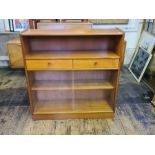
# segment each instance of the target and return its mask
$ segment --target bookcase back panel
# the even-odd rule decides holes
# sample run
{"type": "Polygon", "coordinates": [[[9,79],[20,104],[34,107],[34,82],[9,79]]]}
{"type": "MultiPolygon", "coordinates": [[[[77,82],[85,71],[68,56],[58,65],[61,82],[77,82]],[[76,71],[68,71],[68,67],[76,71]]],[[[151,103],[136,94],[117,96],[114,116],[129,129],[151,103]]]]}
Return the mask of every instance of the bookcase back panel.
{"type": "Polygon", "coordinates": [[[33,76],[34,80],[59,80],[57,81],[66,80],[72,80],[72,71],[33,71],[32,73],[31,71],[31,76],[33,76]]]}
{"type": "Polygon", "coordinates": [[[44,91],[38,90],[40,91],[34,91],[33,94],[35,100],[40,101],[49,101],[56,100],[54,101],[59,100],[97,100],[95,99],[99,100],[108,99],[110,95],[111,90],[82,90],[78,91],[80,90],[74,91],[74,92],[69,90],[67,91],[60,90],[52,91],[44,91]]]}
{"type": "Polygon", "coordinates": [[[101,100],[109,98],[110,92],[111,91],[105,90],[82,90],[80,91],[75,91],[74,98],[75,100],[79,99],[78,100],[82,99],[91,100],[101,100]]]}
{"type": "Polygon", "coordinates": [[[100,80],[111,80],[112,78],[112,74],[113,74],[112,72],[107,70],[108,71],[102,70],[96,70],[88,71],[84,71],[80,70],[82,71],[74,71],[74,80],[95,80],[93,79],[100,80]]]}
{"type": "Polygon", "coordinates": [[[36,97],[38,101],[44,101],[59,100],[71,100],[72,98],[72,91],[68,91],[70,90],[66,91],[61,90],[51,91],[43,91],[39,90],[41,91],[35,91],[36,97]]]}
{"type": "Polygon", "coordinates": [[[74,37],[76,36],[63,37],[65,36],[49,37],[45,36],[43,37],[30,37],[29,43],[30,51],[36,52],[43,51],[78,51],[83,50],[81,51],[90,50],[115,50],[117,45],[118,36],[92,36],[82,36],[84,37],[78,36],[74,37]]]}
{"type": "Polygon", "coordinates": [[[29,76],[31,79],[31,81],[49,81],[54,83],[55,81],[59,81],[59,83],[65,82],[66,81],[70,81],[70,83],[75,82],[76,85],[76,81],[83,82],[83,81],[88,82],[91,84],[91,80],[94,81],[96,81],[96,84],[99,80],[100,82],[104,81],[111,82],[113,83],[114,75],[115,75],[114,73],[115,71],[112,72],[111,70],[95,70],[89,71],[83,70],[79,71],[80,70],[76,71],[38,71],[28,72],[30,73],[29,76]]]}

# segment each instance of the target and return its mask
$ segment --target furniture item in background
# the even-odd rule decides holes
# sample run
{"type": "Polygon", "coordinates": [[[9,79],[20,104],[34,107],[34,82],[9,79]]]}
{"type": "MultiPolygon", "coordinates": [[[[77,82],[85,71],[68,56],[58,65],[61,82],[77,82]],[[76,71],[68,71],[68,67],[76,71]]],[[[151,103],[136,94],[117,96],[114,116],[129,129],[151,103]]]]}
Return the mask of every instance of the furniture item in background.
{"type": "Polygon", "coordinates": [[[143,32],[140,39],[139,43],[134,56],[130,64],[129,69],[129,70],[137,81],[140,82],[147,67],[151,59],[152,55],[152,51],[154,47],[155,41],[155,37],[149,33],[144,31],[143,32]]]}
{"type": "Polygon", "coordinates": [[[19,38],[16,38],[7,42],[7,48],[9,57],[10,67],[13,68],[24,68],[23,56],[22,52],[21,43],[19,38]]]}
{"type": "Polygon", "coordinates": [[[128,24],[128,21],[130,20],[126,19],[90,19],[88,20],[90,23],[97,24],[128,24]]]}
{"type": "Polygon", "coordinates": [[[88,23],[88,20],[86,19],[29,19],[30,27],[32,29],[38,29],[38,24],[42,24],[45,23],[49,25],[53,23],[54,25],[54,23],[61,24],[68,23],[69,24],[78,23],[76,24],[81,23],[88,23]]]}
{"type": "Polygon", "coordinates": [[[152,54],[150,54],[140,47],[139,48],[136,54],[133,59],[131,64],[130,65],[129,69],[132,74],[137,81],[140,82],[141,79],[143,75],[150,60],[152,56],[152,54]]]}
{"type": "Polygon", "coordinates": [[[92,28],[92,24],[90,23],[43,23],[39,22],[38,24],[37,22],[37,29],[88,29],[92,28]]]}
{"type": "Polygon", "coordinates": [[[6,42],[7,42],[12,39],[15,38],[19,37],[19,33],[17,32],[0,32],[0,67],[4,66],[3,67],[9,66],[8,65],[9,58],[8,57],[7,46],[6,42]]]}
{"type": "Polygon", "coordinates": [[[67,30],[26,30],[20,34],[24,57],[26,74],[31,110],[33,119],[56,119],[79,118],[113,118],[116,108],[116,102],[118,90],[118,84],[124,46],[124,32],[118,29],[90,29],[86,30],[80,29],[71,29],[67,30]]]}
{"type": "Polygon", "coordinates": [[[60,22],[65,23],[87,23],[88,21],[88,19],[61,19],[60,22]]]}
{"type": "Polygon", "coordinates": [[[29,20],[30,26],[30,28],[36,29],[38,28],[37,25],[41,23],[49,23],[47,24],[54,23],[84,23],[99,24],[128,24],[128,21],[130,20],[126,19],[31,19],[29,20]]]}
{"type": "Polygon", "coordinates": [[[57,23],[57,19],[42,19],[44,20],[40,19],[29,19],[30,30],[31,29],[37,29],[37,23],[41,23],[39,22],[44,23],[57,23]]]}

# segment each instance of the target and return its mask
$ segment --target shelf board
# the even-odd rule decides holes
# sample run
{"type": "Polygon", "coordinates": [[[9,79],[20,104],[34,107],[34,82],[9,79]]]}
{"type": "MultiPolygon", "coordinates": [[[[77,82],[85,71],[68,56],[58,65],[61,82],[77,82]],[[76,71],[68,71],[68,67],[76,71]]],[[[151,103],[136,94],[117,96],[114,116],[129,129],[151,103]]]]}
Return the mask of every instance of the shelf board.
{"type": "Polygon", "coordinates": [[[21,36],[100,36],[107,35],[105,36],[110,35],[115,36],[120,35],[124,35],[124,32],[118,29],[65,29],[49,30],[33,29],[29,29],[27,30],[26,30],[22,32],[21,31],[21,36]]]}
{"type": "Polygon", "coordinates": [[[30,53],[26,55],[26,59],[30,59],[28,60],[35,59],[89,59],[94,58],[92,59],[99,58],[105,58],[118,59],[120,58],[119,55],[112,51],[48,51],[50,52],[44,51],[46,52],[41,51],[38,51],[34,52],[30,52],[30,53]]]}
{"type": "Polygon", "coordinates": [[[72,81],[70,80],[37,80],[33,82],[31,90],[68,90],[72,88],[72,81]]]}
{"type": "Polygon", "coordinates": [[[62,81],[63,80],[58,81],[56,80],[52,81],[48,80],[44,81],[46,80],[37,80],[36,82],[35,80],[32,86],[31,90],[86,90],[103,89],[114,89],[114,86],[110,82],[102,80],[77,80],[73,82],[68,80],[62,81]]]}
{"type": "Polygon", "coordinates": [[[108,113],[112,113],[113,111],[111,107],[107,101],[108,100],[75,100],[74,103],[70,100],[57,100],[55,101],[38,101],[35,103],[34,104],[34,110],[33,114],[64,114],[68,113],[72,114],[77,113],[104,113],[104,112],[108,113]]]}

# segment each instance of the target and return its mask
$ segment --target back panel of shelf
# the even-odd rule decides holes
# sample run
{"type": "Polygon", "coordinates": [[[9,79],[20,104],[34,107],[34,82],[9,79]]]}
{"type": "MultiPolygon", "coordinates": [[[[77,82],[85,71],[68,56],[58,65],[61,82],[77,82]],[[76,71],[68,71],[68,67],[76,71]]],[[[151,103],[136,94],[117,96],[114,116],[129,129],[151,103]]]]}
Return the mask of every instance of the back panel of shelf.
{"type": "Polygon", "coordinates": [[[91,71],[83,70],[79,71],[81,70],[75,71],[77,70],[67,71],[58,71],[55,70],[51,71],[29,71],[28,74],[29,80],[31,83],[31,89],[34,90],[84,90],[103,89],[113,89],[116,87],[115,82],[115,73],[117,73],[117,71],[105,70],[89,70],[91,71]]]}
{"type": "MultiPolygon", "coordinates": [[[[107,53],[111,53],[115,54],[114,57],[118,56],[116,55],[120,56],[119,49],[120,40],[122,39],[122,36],[118,35],[119,36],[116,35],[112,36],[23,36],[21,37],[22,41],[24,44],[24,51],[25,55],[28,55],[30,59],[31,54],[34,55],[41,55],[43,59],[45,55],[46,58],[46,55],[50,56],[50,54],[56,54],[52,56],[55,57],[57,53],[60,54],[71,54],[71,55],[75,53],[78,58],[77,53],[79,53],[79,55],[93,53],[101,53],[105,54],[107,53]]],[[[86,56],[83,57],[87,58],[86,56]]],[[[52,57],[51,55],[50,59],[52,57]]],[[[94,56],[93,54],[92,57],[94,56]]]]}

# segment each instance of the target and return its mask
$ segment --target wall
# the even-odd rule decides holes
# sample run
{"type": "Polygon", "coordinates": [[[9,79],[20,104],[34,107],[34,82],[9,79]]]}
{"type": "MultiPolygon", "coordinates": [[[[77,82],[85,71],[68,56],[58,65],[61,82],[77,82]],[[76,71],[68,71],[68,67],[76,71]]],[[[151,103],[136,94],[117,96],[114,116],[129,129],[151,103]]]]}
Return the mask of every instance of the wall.
{"type": "MultiPolygon", "coordinates": [[[[124,63],[125,65],[129,65],[130,62],[136,47],[138,41],[140,36],[143,20],[135,19],[130,19],[128,24],[112,25],[94,25],[93,28],[112,28],[117,27],[125,31],[125,39],[127,42],[125,54],[125,59],[124,63]]],[[[13,38],[18,36],[18,34],[14,33],[1,33],[0,31],[0,66],[6,66],[9,64],[7,63],[8,59],[6,48],[6,41],[11,40],[13,38]]]]}

